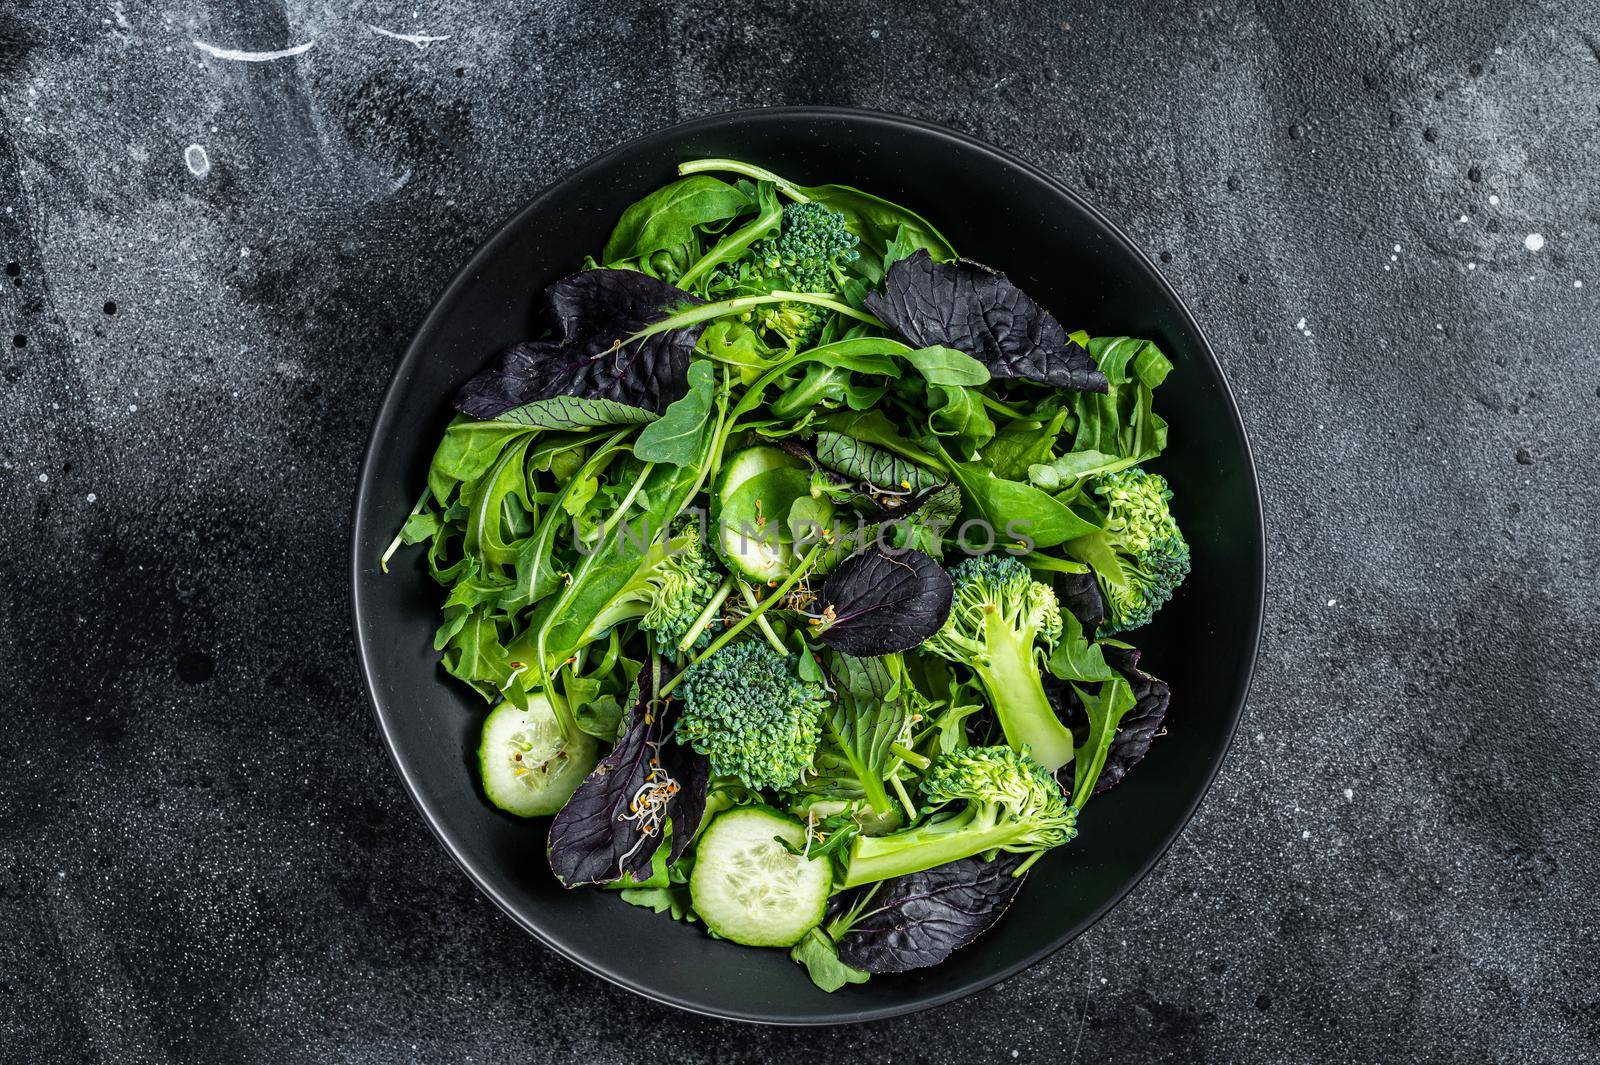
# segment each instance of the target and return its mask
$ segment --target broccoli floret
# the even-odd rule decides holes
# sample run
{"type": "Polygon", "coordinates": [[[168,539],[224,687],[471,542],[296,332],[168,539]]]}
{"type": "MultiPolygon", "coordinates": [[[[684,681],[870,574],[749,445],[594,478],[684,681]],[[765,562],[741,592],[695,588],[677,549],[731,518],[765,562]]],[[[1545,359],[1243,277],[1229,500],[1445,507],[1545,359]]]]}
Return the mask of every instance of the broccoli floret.
{"type": "Polygon", "coordinates": [[[976,855],[1005,851],[1020,853],[1043,852],[1072,840],[1076,834],[1076,812],[1047,769],[1026,753],[1002,746],[968,748],[939,757],[920,784],[926,812],[934,814],[924,825],[883,836],[852,839],[842,887],[853,887],[919,871],[976,855]],[[942,808],[957,801],[965,804],[958,812],[946,813],[942,808]]]}
{"type": "Polygon", "coordinates": [[[762,640],[746,640],[723,648],[689,667],[679,690],[685,703],[677,727],[677,738],[708,757],[713,775],[735,777],[750,788],[784,789],[792,786],[811,765],[820,736],[820,720],[827,701],[822,686],[799,679],[793,658],[778,653],[762,640]]]}
{"type": "MultiPolygon", "coordinates": [[[[842,281],[844,268],[859,258],[858,237],[849,230],[843,215],[816,202],[790,203],[783,208],[778,235],[755,243],[744,259],[721,266],[710,288],[720,296],[757,295],[780,290],[835,295],[842,281]]],[[[827,310],[799,302],[783,302],[759,307],[750,312],[751,325],[775,336],[783,347],[792,351],[811,345],[829,316],[827,310]]]]}
{"type": "Polygon", "coordinates": [[[1028,567],[1010,555],[985,555],[963,561],[950,572],[955,586],[951,612],[941,629],[923,645],[926,650],[974,670],[1012,748],[1031,748],[1037,761],[1052,772],[1073,760],[1073,736],[1055,713],[1043,689],[1037,653],[1048,654],[1061,633],[1062,623],[1057,597],[1048,586],[1033,579],[1028,567]]]}
{"type": "MultiPolygon", "coordinates": [[[[586,638],[596,638],[623,621],[632,620],[652,635],[659,650],[676,655],[678,642],[717,592],[722,575],[706,550],[700,536],[682,528],[664,543],[653,546],[628,581],[602,608],[586,628],[586,638]]],[[[703,648],[714,636],[708,627],[695,642],[694,648],[703,648]]]]}
{"type": "Polygon", "coordinates": [[[1170,511],[1171,490],[1162,476],[1136,469],[1098,475],[1090,481],[1090,488],[1103,507],[1106,515],[1100,531],[1064,544],[1065,553],[1093,568],[1106,605],[1107,617],[1103,632],[1113,633],[1136,628],[1149,622],[1157,610],[1168,601],[1190,571],[1190,549],[1170,511]]]}
{"type": "Polygon", "coordinates": [[[838,290],[842,268],[859,258],[858,237],[848,229],[843,215],[816,202],[790,203],[784,207],[779,236],[757,243],[754,258],[768,277],[781,279],[782,283],[773,287],[799,292],[828,293],[838,290]]]}

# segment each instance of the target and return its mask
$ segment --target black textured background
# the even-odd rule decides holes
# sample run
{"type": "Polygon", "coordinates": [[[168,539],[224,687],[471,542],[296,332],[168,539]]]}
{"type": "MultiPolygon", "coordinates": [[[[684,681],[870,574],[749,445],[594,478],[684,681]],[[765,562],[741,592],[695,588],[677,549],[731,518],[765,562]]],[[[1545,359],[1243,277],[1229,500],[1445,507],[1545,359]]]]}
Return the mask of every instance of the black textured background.
{"type": "Polygon", "coordinates": [[[1600,339],[1600,10],[1592,0],[1457,4],[1433,0],[869,4],[475,0],[5,0],[0,6],[0,627],[0,1060],[7,1062],[1023,1062],[1596,1061],[1600,1033],[1596,705],[1600,339]],[[1268,508],[1271,584],[1265,655],[1243,729],[1215,791],[1157,872],[1096,930],[1024,976],[931,1015],[821,1033],[750,1029],[680,1015],[617,991],[541,949],[476,894],[419,822],[378,746],[353,658],[346,593],[347,514],[358,456],[388,372],[441,284],[506,214],[582,160],[637,133],[735,105],[856,104],[915,114],[991,139],[1076,185],[1161,261],[1216,343],[1254,432],[1268,508]],[[316,45],[300,57],[256,65],[208,58],[193,40],[241,49],[316,45]],[[369,27],[449,37],[419,49],[369,27]],[[203,177],[185,163],[191,144],[210,159],[203,177]]]}

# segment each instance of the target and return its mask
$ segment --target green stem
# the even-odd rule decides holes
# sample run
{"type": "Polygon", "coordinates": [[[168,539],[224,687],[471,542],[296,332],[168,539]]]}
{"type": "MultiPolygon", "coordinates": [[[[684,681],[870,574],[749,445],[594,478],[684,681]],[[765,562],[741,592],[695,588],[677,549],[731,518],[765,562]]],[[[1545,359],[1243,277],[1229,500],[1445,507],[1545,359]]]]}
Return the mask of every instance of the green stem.
{"type": "Polygon", "coordinates": [[[825,308],[880,328],[885,328],[884,324],[873,316],[832,298],[816,294],[791,292],[779,290],[767,294],[744,296],[687,307],[655,322],[618,342],[623,347],[655,334],[742,312],[758,306],[786,302],[801,302],[825,308]]]}
{"type": "Polygon", "coordinates": [[[425,507],[431,497],[431,487],[425,487],[416,503],[408,514],[407,518],[380,558],[380,568],[382,572],[387,573],[389,560],[402,544],[405,524],[425,507]]]}
{"type": "Polygon", "coordinates": [[[678,644],[678,651],[687,653],[713,619],[731,592],[733,585],[733,577],[724,577],[713,596],[691,625],[678,644]]]}
{"type": "Polygon", "coordinates": [[[930,759],[897,742],[890,745],[890,751],[903,761],[922,771],[926,771],[933,763],[930,759]]]}
{"type": "MultiPolygon", "coordinates": [[[[758,616],[757,624],[770,645],[781,655],[787,655],[788,649],[764,616],[758,616]]],[[[756,610],[758,603],[753,591],[744,580],[736,580],[739,590],[748,607],[752,612],[756,610]]]]}
{"type": "MultiPolygon", "coordinates": [[[[814,565],[825,545],[817,543],[805,556],[786,580],[775,589],[771,595],[761,601],[753,610],[727,629],[707,647],[705,651],[695,657],[692,665],[704,660],[725,646],[787,595],[814,565]]],[[[666,695],[681,682],[687,672],[687,668],[668,681],[661,694],[666,695]]]]}
{"type": "Polygon", "coordinates": [[[796,202],[809,202],[809,198],[800,187],[770,171],[741,161],[721,158],[709,158],[688,161],[679,165],[678,172],[682,177],[697,173],[716,171],[734,173],[759,181],[769,181],[781,192],[796,202]]]}

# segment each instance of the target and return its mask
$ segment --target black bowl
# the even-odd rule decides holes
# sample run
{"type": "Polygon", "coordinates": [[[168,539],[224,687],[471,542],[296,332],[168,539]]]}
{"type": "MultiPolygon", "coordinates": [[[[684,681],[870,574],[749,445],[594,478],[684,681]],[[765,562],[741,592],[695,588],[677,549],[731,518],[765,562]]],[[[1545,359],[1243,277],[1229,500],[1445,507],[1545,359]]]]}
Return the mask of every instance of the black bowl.
{"type": "Polygon", "coordinates": [[[354,511],[353,601],[360,656],[382,735],[417,808],[453,857],[492,900],[541,941],[604,978],[661,1002],[705,1014],[754,1022],[812,1024],[863,1021],[931,1007],[995,983],[1035,963],[1085,930],[1128,893],[1170,846],[1216,775],[1242,711],[1257,652],[1264,591],[1263,527],[1254,466],[1238,410],[1213,353],[1186,307],[1148,259],[1096,211],[1045,173],[977,140],[924,122],[859,111],[805,108],[735,112],[682,124],[611,150],[542,193],[500,229],[448,285],[402,360],[378,414],[359,482],[354,511]],[[593,889],[563,891],[547,868],[544,823],[518,821],[487,806],[469,767],[485,705],[440,670],[430,642],[442,596],[408,550],[385,575],[376,561],[415,500],[456,389],[498,349],[532,335],[538,293],[600,248],[623,208],[674,177],[677,162],[705,156],[735,157],[768,167],[801,183],[845,182],[903,203],[932,220],[964,255],[999,268],[1071,328],[1154,339],[1177,366],[1158,393],[1158,408],[1171,424],[1171,443],[1159,466],[1175,487],[1177,513],[1193,549],[1193,575],[1153,625],[1134,634],[1147,669],[1170,680],[1175,694],[1167,732],[1124,782],[1088,805],[1077,841],[1038,862],[1014,907],[992,931],[939,967],[823,994],[782,951],[741,948],[593,889]]]}

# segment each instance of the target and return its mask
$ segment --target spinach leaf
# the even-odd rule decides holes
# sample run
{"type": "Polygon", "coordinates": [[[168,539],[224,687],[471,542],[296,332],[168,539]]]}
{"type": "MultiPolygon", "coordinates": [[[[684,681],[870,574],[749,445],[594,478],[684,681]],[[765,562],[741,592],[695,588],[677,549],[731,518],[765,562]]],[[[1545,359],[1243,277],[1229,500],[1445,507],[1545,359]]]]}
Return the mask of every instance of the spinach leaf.
{"type": "Polygon", "coordinates": [[[818,419],[815,424],[819,430],[830,430],[853,438],[864,443],[877,446],[919,465],[938,471],[945,469],[945,462],[904,437],[896,427],[880,409],[855,413],[837,412],[818,419]]]}
{"type": "Polygon", "coordinates": [[[687,392],[686,369],[703,324],[663,330],[622,345],[629,336],[698,300],[685,291],[637,271],[598,269],[577,273],[550,286],[545,295],[548,311],[561,331],[561,339],[530,341],[512,346],[493,364],[468,381],[456,395],[455,408],[478,418],[493,418],[533,401],[566,395],[606,399],[659,414],[687,392]]]}
{"type": "Polygon", "coordinates": [[[1078,516],[1070,507],[1031,485],[997,477],[982,463],[959,463],[952,461],[948,464],[952,474],[961,487],[972,513],[986,523],[999,544],[1028,540],[1036,547],[1052,547],[1098,530],[1098,526],[1078,516]]]}
{"type": "Polygon", "coordinates": [[[940,629],[949,614],[953,592],[951,578],[932,558],[916,550],[888,552],[875,545],[844,560],[822,587],[823,621],[813,629],[815,637],[832,648],[860,658],[869,658],[915,648],[940,629]]]}
{"type": "Polygon", "coordinates": [[[669,866],[683,854],[704,812],[710,771],[706,759],[686,745],[665,742],[675,726],[676,708],[656,702],[647,670],[640,674],[640,697],[631,710],[627,725],[613,750],[601,761],[552,820],[549,831],[549,858],[552,870],[564,887],[616,881],[625,874],[641,881],[651,877],[655,843],[670,820],[673,829],[666,862],[669,866]],[[633,806],[635,797],[646,783],[653,784],[645,818],[633,806]]]}
{"type": "Polygon", "coordinates": [[[1068,337],[1058,322],[1002,274],[972,261],[936,262],[924,250],[890,267],[881,293],[867,295],[866,308],[894,330],[918,346],[940,345],[965,351],[986,365],[993,378],[1024,378],[1062,389],[1105,392],[1107,381],[1084,347],[1068,337]]]}
{"type": "Polygon", "coordinates": [[[903,357],[916,368],[931,385],[970,386],[982,385],[990,380],[989,370],[983,363],[964,352],[952,348],[935,345],[906,351],[903,357]]]}
{"type": "Polygon", "coordinates": [[[658,417],[654,412],[608,399],[577,396],[557,396],[524,404],[500,414],[495,420],[540,429],[574,430],[606,426],[650,423],[658,417]]]}
{"type": "Polygon", "coordinates": [[[994,925],[1019,892],[1024,878],[1013,874],[1026,858],[1003,852],[991,861],[967,858],[884,882],[851,925],[836,936],[838,958],[844,965],[873,974],[903,972],[939,964],[994,925]]]}
{"type": "Polygon", "coordinates": [[[690,363],[687,373],[687,393],[670,405],[659,419],[644,427],[632,445],[634,453],[640,460],[682,466],[692,463],[700,451],[701,440],[712,409],[715,386],[715,370],[711,362],[699,361],[690,363]]]}
{"type": "Polygon", "coordinates": [[[605,246],[602,258],[608,263],[649,256],[658,251],[674,248],[698,240],[698,229],[732,219],[750,208],[749,199],[735,187],[709,175],[693,175],[661,188],[633,204],[624,211],[605,246]]]}
{"type": "Polygon", "coordinates": [[[840,960],[834,941],[819,927],[811,930],[790,952],[791,959],[805,967],[810,978],[817,987],[830,994],[848,984],[865,983],[870,977],[869,973],[848,966],[840,960]]]}

